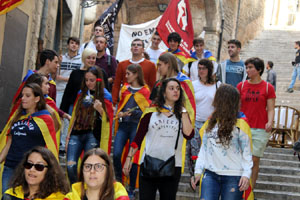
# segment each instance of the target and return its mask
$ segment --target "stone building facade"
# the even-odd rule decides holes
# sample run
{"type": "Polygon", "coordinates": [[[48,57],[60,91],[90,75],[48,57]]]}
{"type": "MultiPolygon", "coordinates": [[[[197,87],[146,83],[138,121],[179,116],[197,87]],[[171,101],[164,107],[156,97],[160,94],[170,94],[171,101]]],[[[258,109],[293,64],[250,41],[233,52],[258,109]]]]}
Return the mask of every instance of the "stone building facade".
{"type": "MultiPolygon", "coordinates": [[[[209,49],[217,56],[217,54],[221,29],[221,20],[223,15],[224,21],[224,27],[222,44],[221,59],[222,60],[227,58],[227,41],[234,38],[239,39],[243,44],[252,39],[263,29],[264,21],[264,15],[265,1],[257,0],[246,1],[238,0],[191,0],[189,1],[192,14],[194,30],[194,36],[190,37],[197,37],[205,30],[205,35],[206,47],[209,49]],[[220,1],[224,5],[220,6],[220,1]]],[[[124,0],[123,6],[119,13],[117,23],[115,29],[115,47],[117,47],[119,35],[120,27],[122,23],[132,25],[147,22],[163,14],[163,12],[159,10],[159,5],[163,5],[167,6],[170,1],[168,0],[124,0]]],[[[110,4],[103,4],[98,6],[97,11],[96,20],[110,4]]],[[[92,29],[92,25],[85,26],[85,40],[87,40],[90,35],[90,30],[92,29]]]]}

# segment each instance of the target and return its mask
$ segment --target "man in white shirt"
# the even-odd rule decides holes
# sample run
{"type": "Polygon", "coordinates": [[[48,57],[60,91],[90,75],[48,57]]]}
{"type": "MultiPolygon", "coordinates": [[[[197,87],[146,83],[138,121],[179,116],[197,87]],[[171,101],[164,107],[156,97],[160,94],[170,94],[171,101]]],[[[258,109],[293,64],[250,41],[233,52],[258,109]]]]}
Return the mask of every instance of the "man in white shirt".
{"type": "MultiPolygon", "coordinates": [[[[90,41],[83,44],[81,46],[79,50],[79,52],[80,56],[85,48],[90,48],[95,50],[96,51],[97,51],[96,46],[94,43],[94,38],[97,36],[105,36],[104,28],[98,24],[95,24],[93,31],[93,35],[90,41]]],[[[106,54],[111,56],[110,51],[107,47],[106,50],[106,54]]]]}
{"type": "Polygon", "coordinates": [[[204,49],[205,45],[204,40],[201,38],[197,38],[193,40],[193,46],[195,50],[196,51],[192,51],[191,49],[191,57],[195,59],[195,61],[187,63],[183,68],[183,73],[190,77],[191,81],[198,80],[198,63],[201,59],[205,58],[210,60],[213,62],[214,66],[213,74],[215,74],[217,70],[217,65],[215,57],[212,54],[209,50],[204,49]]]}
{"type": "Polygon", "coordinates": [[[60,107],[61,102],[64,91],[70,75],[72,71],[76,69],[80,69],[81,63],[81,57],[78,53],[79,46],[80,42],[78,38],[74,37],[70,37],[67,42],[67,47],[68,51],[66,54],[62,55],[62,60],[60,68],[56,77],[56,84],[57,94],[56,101],[57,107],[60,107]]]}
{"type": "Polygon", "coordinates": [[[151,46],[148,48],[147,48],[146,52],[148,53],[150,57],[150,61],[151,61],[155,64],[156,64],[158,59],[161,54],[162,53],[165,51],[159,48],[159,44],[161,43],[161,39],[157,31],[156,31],[152,37],[151,40],[151,46]]]}

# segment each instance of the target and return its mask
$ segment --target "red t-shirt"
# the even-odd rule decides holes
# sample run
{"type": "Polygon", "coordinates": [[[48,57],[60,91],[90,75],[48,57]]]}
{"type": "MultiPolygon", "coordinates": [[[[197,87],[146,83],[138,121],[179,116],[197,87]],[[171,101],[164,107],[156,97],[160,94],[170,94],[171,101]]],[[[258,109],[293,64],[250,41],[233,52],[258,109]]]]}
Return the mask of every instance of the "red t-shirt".
{"type": "Polygon", "coordinates": [[[239,90],[241,98],[241,110],[246,116],[249,122],[250,127],[253,128],[265,129],[265,125],[268,121],[268,116],[266,108],[267,108],[267,100],[269,99],[276,98],[274,87],[270,84],[262,80],[260,83],[256,84],[252,84],[247,81],[243,82],[241,82],[237,85],[237,89],[239,90]]]}

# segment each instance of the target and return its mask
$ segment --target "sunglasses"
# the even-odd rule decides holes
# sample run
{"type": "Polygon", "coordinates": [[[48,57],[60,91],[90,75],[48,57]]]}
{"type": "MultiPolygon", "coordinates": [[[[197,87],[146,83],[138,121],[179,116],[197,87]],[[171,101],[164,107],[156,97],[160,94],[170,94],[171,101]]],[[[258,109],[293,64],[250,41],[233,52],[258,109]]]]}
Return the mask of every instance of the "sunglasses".
{"type": "Polygon", "coordinates": [[[35,164],[27,162],[24,163],[24,168],[29,169],[31,169],[34,165],[34,168],[38,171],[43,171],[45,167],[48,168],[48,166],[41,164],[35,164]]]}

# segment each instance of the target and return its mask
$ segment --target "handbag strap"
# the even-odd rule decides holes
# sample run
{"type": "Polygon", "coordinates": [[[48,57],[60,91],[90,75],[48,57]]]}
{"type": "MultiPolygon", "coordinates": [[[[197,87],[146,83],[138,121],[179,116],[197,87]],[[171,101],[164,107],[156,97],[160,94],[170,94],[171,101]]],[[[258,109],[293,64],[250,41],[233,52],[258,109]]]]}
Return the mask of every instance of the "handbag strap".
{"type": "Polygon", "coordinates": [[[175,151],[177,149],[179,137],[181,124],[181,117],[179,120],[179,125],[177,137],[175,145],[175,151]]]}

